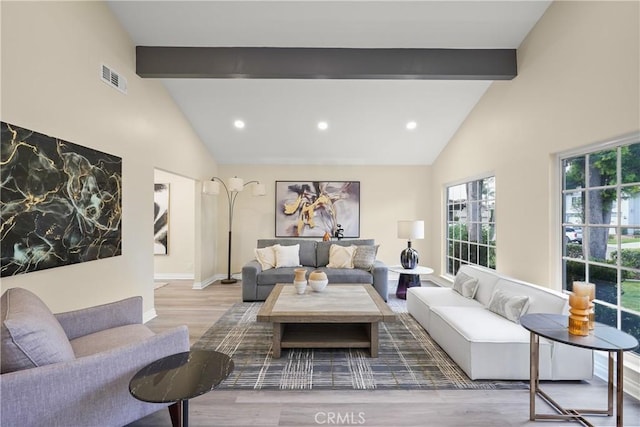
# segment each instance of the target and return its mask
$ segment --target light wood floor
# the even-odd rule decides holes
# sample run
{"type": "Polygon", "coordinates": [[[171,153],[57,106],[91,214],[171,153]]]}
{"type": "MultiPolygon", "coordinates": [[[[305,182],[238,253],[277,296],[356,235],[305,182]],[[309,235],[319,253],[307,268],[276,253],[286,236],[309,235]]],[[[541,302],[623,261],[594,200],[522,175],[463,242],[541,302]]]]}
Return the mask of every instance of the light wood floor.
{"type": "MultiPolygon", "coordinates": [[[[190,401],[190,426],[290,426],[294,427],[351,425],[395,427],[411,426],[420,427],[460,426],[471,427],[535,426],[540,427],[571,426],[580,424],[555,421],[529,422],[529,390],[471,391],[467,390],[407,391],[250,391],[215,390],[190,401]]],[[[240,284],[222,285],[218,282],[202,290],[192,290],[190,281],[172,282],[156,290],[155,300],[158,317],[149,322],[148,326],[157,332],[185,323],[190,329],[190,337],[192,344],[233,304],[241,301],[240,284]]],[[[606,408],[606,383],[598,378],[588,383],[544,383],[542,388],[563,406],[576,408],[606,408]]],[[[624,425],[628,427],[640,427],[640,402],[625,394],[624,425]]],[[[155,426],[171,426],[168,410],[161,410],[134,423],[128,427],[155,426]]],[[[587,418],[596,426],[615,426],[615,417],[594,417],[587,418]]],[[[553,412],[538,398],[537,412],[553,412]]]]}

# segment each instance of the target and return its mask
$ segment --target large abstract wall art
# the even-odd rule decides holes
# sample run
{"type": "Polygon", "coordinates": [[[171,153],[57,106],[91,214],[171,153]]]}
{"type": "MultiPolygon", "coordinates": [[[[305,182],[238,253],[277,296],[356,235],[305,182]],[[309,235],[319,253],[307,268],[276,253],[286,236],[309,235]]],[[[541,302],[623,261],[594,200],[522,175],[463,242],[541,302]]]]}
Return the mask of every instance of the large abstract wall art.
{"type": "Polygon", "coordinates": [[[169,224],[168,220],[169,212],[169,183],[154,183],[154,255],[168,255],[168,234],[169,224]]]}
{"type": "Polygon", "coordinates": [[[322,237],[327,233],[334,238],[338,232],[340,237],[351,238],[360,237],[360,182],[356,181],[276,181],[276,216],[275,233],[276,237],[322,237]]]}
{"type": "Polygon", "coordinates": [[[10,276],[56,267],[121,255],[122,187],[122,162],[121,158],[0,121],[1,130],[0,173],[0,210],[1,218],[0,231],[1,277],[10,276]]]}

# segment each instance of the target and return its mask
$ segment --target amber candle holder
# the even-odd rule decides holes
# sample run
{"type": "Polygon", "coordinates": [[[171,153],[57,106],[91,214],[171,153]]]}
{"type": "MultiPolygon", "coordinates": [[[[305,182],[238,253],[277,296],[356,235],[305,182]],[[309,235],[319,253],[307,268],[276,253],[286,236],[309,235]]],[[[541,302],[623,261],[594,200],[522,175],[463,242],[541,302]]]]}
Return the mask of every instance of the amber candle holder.
{"type": "Polygon", "coordinates": [[[586,282],[573,282],[573,292],[578,295],[587,295],[589,298],[588,314],[589,324],[589,330],[593,330],[595,326],[595,307],[593,301],[595,297],[595,284],[586,282]]]}
{"type": "Polygon", "coordinates": [[[574,292],[569,295],[569,304],[570,308],[569,310],[570,314],[568,320],[568,330],[571,335],[586,336],[589,334],[589,295],[579,295],[574,292]]]}

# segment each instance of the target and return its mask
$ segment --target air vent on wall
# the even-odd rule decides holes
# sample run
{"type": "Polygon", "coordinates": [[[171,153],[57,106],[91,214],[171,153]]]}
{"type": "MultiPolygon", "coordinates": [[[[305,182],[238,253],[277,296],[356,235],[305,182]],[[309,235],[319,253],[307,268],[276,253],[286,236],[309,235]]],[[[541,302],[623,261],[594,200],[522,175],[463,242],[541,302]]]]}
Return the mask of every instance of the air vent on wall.
{"type": "Polygon", "coordinates": [[[101,70],[101,77],[102,81],[111,86],[117,89],[121,92],[127,94],[127,88],[126,79],[115,71],[102,63],[101,70]]]}

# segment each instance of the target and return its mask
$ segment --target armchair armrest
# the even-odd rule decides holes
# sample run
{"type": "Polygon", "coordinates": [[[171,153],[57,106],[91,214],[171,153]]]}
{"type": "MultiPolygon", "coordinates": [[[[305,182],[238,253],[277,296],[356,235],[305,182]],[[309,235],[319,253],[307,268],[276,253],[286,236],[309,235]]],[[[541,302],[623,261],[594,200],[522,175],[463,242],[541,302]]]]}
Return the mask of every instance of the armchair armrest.
{"type": "Polygon", "coordinates": [[[257,300],[257,275],[262,272],[262,266],[258,261],[254,259],[245,264],[242,269],[242,297],[243,301],[253,301],[257,300]]]}
{"type": "Polygon", "coordinates": [[[189,350],[189,340],[187,326],[181,326],[153,336],[136,343],[70,361],[3,374],[0,383],[1,402],[0,425],[42,426],[85,425],[107,425],[120,426],[125,425],[149,413],[167,406],[167,404],[151,404],[138,401],[130,395],[128,385],[131,379],[139,369],[154,361],[166,356],[189,350]]]}
{"type": "Polygon", "coordinates": [[[103,330],[130,324],[142,324],[142,297],[136,296],[119,301],[77,310],[55,314],[55,316],[61,325],[70,340],[103,330]]]}

